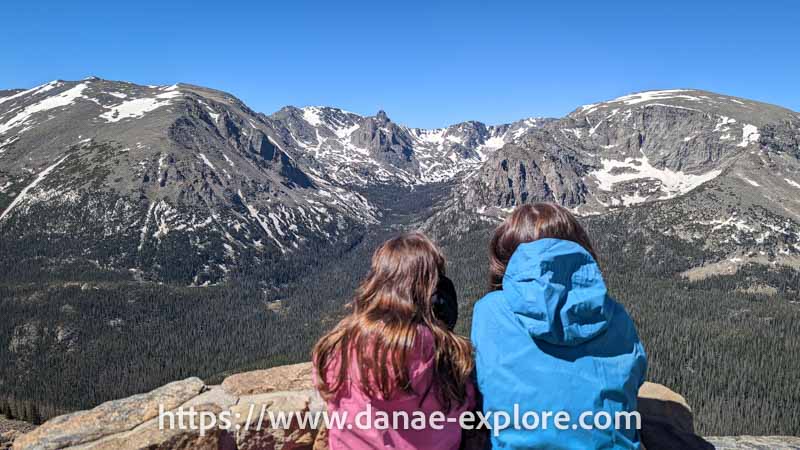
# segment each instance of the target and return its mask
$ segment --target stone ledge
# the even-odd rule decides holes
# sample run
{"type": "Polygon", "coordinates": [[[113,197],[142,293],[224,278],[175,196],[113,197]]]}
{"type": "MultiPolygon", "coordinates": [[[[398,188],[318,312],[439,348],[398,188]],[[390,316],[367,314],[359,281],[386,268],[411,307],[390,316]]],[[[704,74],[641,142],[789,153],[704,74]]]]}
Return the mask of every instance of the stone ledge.
{"type": "Polygon", "coordinates": [[[709,442],[713,444],[717,450],[795,450],[800,449],[800,437],[782,436],[732,436],[728,437],[710,437],[706,438],[709,442]]]}
{"type": "MultiPolygon", "coordinates": [[[[89,450],[188,449],[214,450],[325,450],[326,446],[326,430],[302,429],[294,423],[288,430],[264,428],[255,432],[258,417],[248,417],[251,405],[259,413],[263,405],[266,411],[322,411],[325,405],[313,389],[311,362],[231,375],[218,386],[207,386],[196,377],[166,385],[150,392],[104,403],[91,410],[77,412],[54,418],[27,434],[17,437],[13,444],[15,450],[48,450],[52,449],[89,450]],[[231,430],[216,428],[200,436],[199,431],[172,429],[159,430],[158,417],[158,404],[172,411],[182,408],[194,407],[196,411],[208,411],[217,414],[226,411],[235,419],[231,430]]],[[[682,448],[712,448],[710,443],[694,435],[692,410],[682,396],[659,384],[645,383],[639,391],[640,412],[643,418],[643,439],[649,449],[666,448],[662,441],[680,442],[682,448]]],[[[800,448],[800,438],[739,436],[707,438],[720,449],[764,449],[779,450],[800,448]]]]}

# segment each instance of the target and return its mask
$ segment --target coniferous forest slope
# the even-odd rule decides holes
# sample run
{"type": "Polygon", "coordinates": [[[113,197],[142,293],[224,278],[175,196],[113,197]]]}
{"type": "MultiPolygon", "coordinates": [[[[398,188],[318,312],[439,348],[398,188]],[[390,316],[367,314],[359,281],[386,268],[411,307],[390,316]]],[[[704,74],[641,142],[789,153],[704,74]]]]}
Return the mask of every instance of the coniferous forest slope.
{"type": "Polygon", "coordinates": [[[649,379],[681,392],[695,409],[699,433],[710,435],[749,434],[800,434],[800,339],[800,115],[779,107],[703,91],[679,90],[645,92],[579,108],[562,119],[524,119],[504,126],[467,122],[432,131],[394,124],[383,111],[368,118],[330,107],[287,108],[268,116],[253,111],[230,94],[190,85],[155,87],[91,78],[75,82],[57,81],[28,90],[0,91],[0,414],[35,421],[197,374],[212,382],[231,372],[307,360],[314,340],[337,320],[379,241],[404,230],[423,229],[445,248],[462,303],[459,331],[468,334],[471,306],[486,290],[487,245],[492,227],[518,203],[553,200],[574,210],[592,233],[611,292],[632,312],[650,357],[649,379]]]}

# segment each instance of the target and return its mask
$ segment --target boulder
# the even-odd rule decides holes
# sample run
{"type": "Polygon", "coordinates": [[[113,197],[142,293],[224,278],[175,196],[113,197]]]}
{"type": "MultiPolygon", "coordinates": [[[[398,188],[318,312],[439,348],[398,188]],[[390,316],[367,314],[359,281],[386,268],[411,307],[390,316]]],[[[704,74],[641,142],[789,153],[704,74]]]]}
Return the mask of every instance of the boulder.
{"type": "MultiPolygon", "coordinates": [[[[231,375],[218,386],[205,386],[201,380],[193,378],[169,384],[148,393],[104,403],[93,409],[57,417],[25,435],[9,434],[0,436],[0,450],[16,437],[13,446],[15,450],[50,449],[85,450],[160,450],[175,449],[228,450],[327,450],[327,432],[321,424],[300,424],[297,413],[323,413],[326,405],[312,386],[312,367],[310,362],[231,375]],[[219,419],[226,415],[230,420],[229,427],[218,423],[201,432],[198,427],[177,426],[177,418],[171,427],[167,419],[159,423],[159,405],[169,412],[187,411],[190,407],[197,413],[207,412],[219,419]],[[278,412],[296,414],[285,426],[272,426],[269,416],[278,412]]],[[[671,449],[714,449],[712,443],[721,449],[781,449],[800,448],[800,438],[742,436],[710,438],[711,443],[694,434],[692,410],[682,396],[661,385],[646,382],[639,391],[639,408],[642,418],[642,440],[648,450],[671,449]]],[[[463,447],[469,449],[483,449],[485,434],[473,433],[463,447]]]]}
{"type": "Polygon", "coordinates": [[[662,385],[649,382],[645,382],[638,391],[638,409],[641,415],[651,418],[658,418],[670,422],[677,428],[686,432],[694,433],[693,420],[693,413],[685,398],[662,385]]]}
{"type": "Polygon", "coordinates": [[[713,444],[717,450],[795,450],[800,449],[800,437],[780,436],[734,436],[730,437],[710,437],[706,439],[713,444]]]}
{"type": "Polygon", "coordinates": [[[686,450],[714,450],[713,445],[694,433],[692,410],[685,399],[680,395],[660,384],[645,382],[640,388],[638,395],[638,410],[642,419],[641,438],[642,442],[647,450],[669,450],[678,448],[686,450]]]}
{"type": "Polygon", "coordinates": [[[312,374],[313,368],[310,362],[277,367],[269,369],[241,373],[230,376],[223,381],[222,387],[230,393],[237,396],[269,393],[274,392],[313,389],[312,380],[312,374]]]}
{"type": "MultiPolygon", "coordinates": [[[[183,428],[174,423],[170,425],[166,418],[161,425],[158,418],[154,418],[138,426],[130,431],[111,435],[83,445],[71,447],[67,450],[119,450],[162,449],[235,450],[234,436],[227,430],[223,430],[216,426],[201,433],[199,429],[183,428]]],[[[209,412],[218,415],[236,404],[237,398],[230,395],[219,387],[209,390],[179,406],[183,410],[193,409],[197,412],[209,412]]]]}
{"type": "Polygon", "coordinates": [[[304,390],[244,396],[240,398],[238,403],[231,409],[236,437],[237,450],[311,449],[314,443],[318,427],[303,427],[299,420],[299,415],[304,413],[321,414],[324,410],[324,404],[314,390],[304,390]],[[292,419],[284,426],[273,427],[269,416],[276,413],[293,414],[292,419]]]}
{"type": "Polygon", "coordinates": [[[199,378],[190,378],[185,380],[171,383],[148,393],[137,395],[123,399],[106,402],[90,410],[63,415],[50,420],[33,431],[18,438],[14,443],[14,449],[19,450],[33,449],[40,450],[59,449],[91,442],[107,436],[131,430],[143,423],[158,416],[160,404],[167,410],[174,409],[199,394],[206,387],[199,378]]]}

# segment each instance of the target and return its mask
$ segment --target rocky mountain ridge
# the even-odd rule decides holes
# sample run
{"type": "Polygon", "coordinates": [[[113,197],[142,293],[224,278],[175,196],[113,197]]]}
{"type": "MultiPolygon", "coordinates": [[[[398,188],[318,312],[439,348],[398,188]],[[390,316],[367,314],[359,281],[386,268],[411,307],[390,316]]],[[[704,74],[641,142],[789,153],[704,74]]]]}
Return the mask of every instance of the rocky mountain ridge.
{"type": "Polygon", "coordinates": [[[242,260],[253,262],[295,249],[306,241],[330,240],[352,228],[377,222],[378,213],[359,193],[341,188],[305,170],[282,145],[272,124],[228,94],[190,85],[141,86],[92,78],[76,82],[56,81],[0,98],[0,223],[4,237],[15,237],[9,246],[23,245],[27,239],[48,239],[70,248],[78,240],[91,245],[80,249],[82,256],[101,265],[133,270],[146,278],[169,278],[159,269],[177,248],[202,257],[188,280],[198,285],[217,281],[242,260]],[[121,251],[112,256],[97,253],[92,243],[98,235],[117,243],[121,251]],[[44,213],[50,226],[45,229],[38,225],[44,213]]]}
{"type": "Polygon", "coordinates": [[[302,158],[322,176],[326,175],[339,184],[348,185],[362,185],[388,183],[413,185],[448,181],[477,167],[494,151],[528,131],[545,123],[547,119],[525,119],[506,125],[488,125],[475,121],[464,122],[440,129],[428,129],[412,128],[392,122],[384,111],[379,111],[375,116],[365,117],[336,108],[311,106],[302,108],[286,107],[268,117],[281,123],[285,130],[284,138],[287,144],[297,149],[302,158]]]}
{"type": "Polygon", "coordinates": [[[800,219],[800,114],[780,107],[704,91],[681,89],[637,93],[580,107],[562,119],[526,119],[498,126],[471,121],[431,131],[395,124],[383,111],[367,117],[329,107],[286,107],[271,115],[258,114],[230,94],[191,85],[143,86],[91,77],[77,82],[55,81],[27,90],[9,90],[0,92],[0,224],[14,249],[29,239],[49,239],[99,266],[126,270],[143,279],[174,279],[165,268],[176,249],[198,255],[179,277],[197,286],[217,282],[244,264],[260,264],[314,242],[346,241],[355,231],[379,223],[384,212],[363,195],[378,185],[400,187],[443,182],[456,183],[427,221],[427,229],[458,230],[478,221],[494,221],[516,205],[534,201],[555,201],[584,216],[645,204],[659,205],[675,199],[685,219],[663,224],[667,233],[713,236],[705,246],[732,248],[723,255],[729,262],[776,260],[800,265],[800,235],[795,228],[800,219]],[[124,251],[112,256],[84,244],[103,235],[124,251]],[[691,208],[679,199],[696,189],[705,193],[691,208]],[[36,224],[56,213],[56,226],[45,230],[36,224]]]}
{"type": "Polygon", "coordinates": [[[751,262],[767,264],[779,262],[796,268],[800,260],[800,175],[800,114],[779,107],[698,90],[670,90],[637,93],[606,102],[582,106],[563,119],[550,121],[493,153],[479,169],[462,180],[427,222],[427,230],[462,230],[479,221],[495,222],[517,205],[537,201],[552,201],[572,209],[577,215],[619,214],[638,218],[629,226],[652,229],[653,233],[671,234],[704,247],[718,266],[708,270],[715,274],[751,262]]]}
{"type": "Polygon", "coordinates": [[[384,112],[368,118],[329,107],[285,108],[270,116],[255,112],[230,94],[192,85],[146,86],[91,78],[79,81],[56,81],[28,90],[0,91],[0,267],[0,308],[7,324],[0,332],[0,404],[38,406],[46,418],[147,389],[187,375],[277,365],[307,353],[307,345],[344,304],[376,244],[392,234],[421,226],[443,245],[466,302],[479,298],[484,290],[485,246],[491,226],[518,204],[542,200],[559,202],[579,214],[602,251],[614,288],[644,326],[658,379],[705,399],[696,403],[719,431],[749,429],[751,433],[792,432],[795,392],[784,388],[780,398],[771,398],[770,387],[789,385],[783,370],[793,363],[793,328],[800,263],[800,127],[797,113],[774,106],[697,90],[650,91],[579,108],[565,118],[528,120],[495,127],[471,121],[438,130],[420,130],[392,122],[384,112]],[[703,367],[721,377],[737,371],[739,363],[751,377],[761,390],[749,405],[770,412],[763,420],[717,417],[753,386],[707,388],[683,373],[703,367]],[[675,304],[690,317],[668,316],[695,332],[711,330],[697,341],[714,341],[697,353],[682,330],[664,330],[650,320],[671,314],[675,304]],[[71,392],[41,383],[58,373],[68,385],[108,372],[105,388],[85,382],[71,392]],[[741,350],[730,364],[709,356],[733,348],[741,350]],[[780,355],[763,351],[784,345],[780,355]],[[149,357],[139,361],[143,345],[149,357]],[[155,375],[148,364],[162,367],[155,375]]]}

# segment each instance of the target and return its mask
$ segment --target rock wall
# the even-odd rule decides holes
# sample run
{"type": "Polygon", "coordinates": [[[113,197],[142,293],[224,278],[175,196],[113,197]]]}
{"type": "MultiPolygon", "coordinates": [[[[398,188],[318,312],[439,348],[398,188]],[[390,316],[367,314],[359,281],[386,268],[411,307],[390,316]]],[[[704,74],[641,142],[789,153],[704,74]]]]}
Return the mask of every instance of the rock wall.
{"type": "MultiPolygon", "coordinates": [[[[260,421],[261,410],[277,412],[313,412],[324,411],[324,403],[314,391],[311,380],[312,367],[309,362],[231,375],[218,386],[208,386],[195,377],[165,385],[150,392],[104,403],[91,410],[77,412],[54,418],[30,432],[16,438],[12,445],[14,450],[49,450],[53,449],[92,450],[184,449],[216,450],[323,450],[327,448],[324,430],[304,428],[293,422],[285,429],[267,428],[267,420],[260,421]],[[166,411],[176,411],[180,408],[217,414],[225,413],[232,419],[230,428],[214,427],[201,434],[199,430],[159,427],[159,405],[166,411]]],[[[680,442],[680,448],[711,448],[709,443],[694,435],[692,411],[684,398],[665,387],[654,383],[645,383],[640,392],[640,411],[643,417],[643,439],[648,449],[671,448],[664,443],[680,442]]],[[[708,438],[721,449],[781,449],[800,448],[800,438],[750,437],[708,438]]]]}

